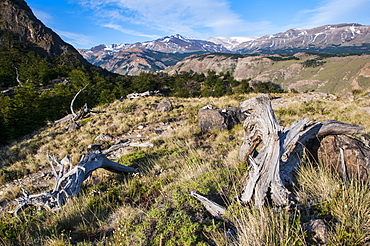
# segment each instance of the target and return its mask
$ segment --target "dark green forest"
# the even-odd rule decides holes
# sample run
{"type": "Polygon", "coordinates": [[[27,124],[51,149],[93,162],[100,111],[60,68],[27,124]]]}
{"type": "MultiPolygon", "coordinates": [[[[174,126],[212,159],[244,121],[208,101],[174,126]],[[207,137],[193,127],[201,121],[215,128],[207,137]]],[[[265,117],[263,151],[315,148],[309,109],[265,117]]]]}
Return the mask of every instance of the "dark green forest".
{"type": "Polygon", "coordinates": [[[171,76],[165,73],[143,73],[137,76],[124,76],[111,73],[99,67],[83,65],[74,53],[70,52],[52,58],[40,56],[30,45],[19,42],[17,38],[10,33],[2,32],[0,36],[0,88],[2,92],[0,96],[0,144],[5,144],[31,133],[35,130],[68,114],[70,101],[80,89],[87,85],[86,89],[79,95],[74,105],[77,109],[86,103],[91,108],[100,104],[109,103],[130,93],[159,90],[165,96],[188,97],[212,96],[217,97],[233,94],[255,92],[283,92],[278,85],[272,83],[252,82],[248,80],[236,81],[229,72],[217,74],[213,71],[208,71],[206,75],[202,73],[184,72],[171,76]]]}

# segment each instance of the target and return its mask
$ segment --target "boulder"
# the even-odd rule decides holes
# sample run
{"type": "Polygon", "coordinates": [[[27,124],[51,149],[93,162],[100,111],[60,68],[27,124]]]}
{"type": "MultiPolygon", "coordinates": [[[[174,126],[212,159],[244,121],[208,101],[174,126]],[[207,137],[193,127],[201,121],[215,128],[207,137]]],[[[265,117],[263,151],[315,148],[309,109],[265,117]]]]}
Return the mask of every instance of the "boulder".
{"type": "Polygon", "coordinates": [[[327,243],[329,236],[329,234],[328,229],[323,220],[319,219],[311,219],[311,220],[303,225],[304,227],[307,231],[309,235],[309,240],[313,242],[310,242],[316,245],[322,245],[327,243]]]}
{"type": "Polygon", "coordinates": [[[362,142],[356,139],[350,137],[346,135],[329,135],[320,140],[320,147],[318,148],[317,155],[318,159],[322,161],[326,165],[330,166],[336,171],[343,175],[342,160],[344,160],[346,176],[349,178],[357,178],[361,180],[366,180],[369,178],[370,164],[370,149],[362,142]],[[341,156],[341,150],[342,148],[343,158],[341,156]]]}
{"type": "Polygon", "coordinates": [[[164,99],[157,105],[157,109],[156,110],[160,112],[171,111],[173,108],[172,103],[170,99],[164,99]]]}
{"type": "Polygon", "coordinates": [[[241,123],[246,119],[246,115],[240,111],[242,110],[238,107],[234,107],[219,109],[210,109],[208,106],[199,110],[198,115],[198,121],[199,121],[198,125],[203,132],[210,132],[213,130],[230,130],[236,125],[241,123]]]}

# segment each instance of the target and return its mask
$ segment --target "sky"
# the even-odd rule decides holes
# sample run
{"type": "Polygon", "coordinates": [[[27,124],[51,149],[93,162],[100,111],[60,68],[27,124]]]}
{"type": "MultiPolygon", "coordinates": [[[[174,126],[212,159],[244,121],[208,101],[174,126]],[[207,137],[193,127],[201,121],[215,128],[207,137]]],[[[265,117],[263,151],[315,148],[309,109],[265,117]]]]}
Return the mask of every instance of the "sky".
{"type": "Polygon", "coordinates": [[[308,29],[324,25],[331,25],[345,23],[357,23],[370,26],[370,0],[234,0],[45,0],[25,0],[31,8],[38,19],[61,36],[63,40],[71,44],[76,48],[87,49],[102,44],[110,44],[131,43],[149,41],[175,34],[205,40],[211,37],[227,36],[232,37],[238,36],[259,37],[265,35],[270,35],[285,31],[292,28],[299,28],[308,29]]]}

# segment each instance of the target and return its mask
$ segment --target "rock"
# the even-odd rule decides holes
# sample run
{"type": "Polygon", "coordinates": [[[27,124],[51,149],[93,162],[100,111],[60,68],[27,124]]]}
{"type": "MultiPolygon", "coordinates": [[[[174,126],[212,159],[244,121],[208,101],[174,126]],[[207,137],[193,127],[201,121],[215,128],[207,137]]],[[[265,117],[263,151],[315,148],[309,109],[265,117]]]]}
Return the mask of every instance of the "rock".
{"type": "Polygon", "coordinates": [[[341,161],[340,149],[343,149],[344,159],[347,175],[350,178],[357,178],[361,180],[366,180],[369,178],[370,166],[370,149],[362,142],[358,140],[345,135],[330,135],[323,138],[318,149],[317,154],[318,159],[335,170],[343,175],[341,161]]]}
{"type": "Polygon", "coordinates": [[[173,108],[172,103],[170,99],[163,99],[158,105],[156,110],[160,112],[162,112],[171,111],[173,108]]]}
{"type": "Polygon", "coordinates": [[[203,132],[209,132],[216,129],[221,130],[230,130],[237,124],[241,123],[246,119],[246,115],[242,113],[240,108],[236,107],[229,107],[231,108],[217,109],[213,109],[203,108],[198,112],[198,116],[199,126],[203,132]]]}
{"type": "Polygon", "coordinates": [[[94,141],[102,140],[105,141],[112,141],[114,138],[109,134],[101,133],[103,134],[101,134],[94,139],[94,141]]]}
{"type": "Polygon", "coordinates": [[[73,130],[77,130],[81,127],[80,126],[77,122],[73,122],[66,127],[64,129],[68,131],[73,130]]]}
{"type": "Polygon", "coordinates": [[[311,220],[304,224],[305,229],[307,230],[310,236],[310,239],[316,244],[326,244],[327,242],[328,235],[328,231],[327,227],[322,219],[311,219],[311,220]]]}
{"type": "Polygon", "coordinates": [[[354,101],[355,97],[353,94],[346,94],[340,97],[343,101],[344,100],[352,102],[354,101]]]}

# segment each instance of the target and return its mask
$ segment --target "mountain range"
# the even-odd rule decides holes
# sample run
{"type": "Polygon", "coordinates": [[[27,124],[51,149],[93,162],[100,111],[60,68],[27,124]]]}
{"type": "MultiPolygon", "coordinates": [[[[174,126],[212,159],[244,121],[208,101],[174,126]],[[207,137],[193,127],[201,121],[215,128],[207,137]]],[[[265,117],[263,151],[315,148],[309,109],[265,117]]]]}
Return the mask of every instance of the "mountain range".
{"type": "Polygon", "coordinates": [[[272,35],[266,35],[258,38],[248,37],[221,37],[211,38],[207,40],[199,40],[192,38],[187,38],[177,34],[151,41],[132,44],[99,45],[90,49],[79,50],[83,57],[93,64],[105,68],[110,71],[122,74],[136,75],[143,71],[150,72],[160,71],[175,64],[181,60],[196,53],[222,53],[245,54],[294,54],[300,52],[331,54],[343,54],[354,53],[359,54],[370,53],[370,26],[366,26],[358,24],[339,24],[337,25],[327,25],[311,29],[290,29],[285,32],[272,35]]]}
{"type": "MultiPolygon", "coordinates": [[[[238,80],[247,79],[254,81],[277,83],[284,88],[293,89],[315,90],[329,92],[345,92],[354,89],[365,89],[369,87],[370,81],[370,55],[357,55],[349,56],[350,53],[359,54],[370,54],[370,27],[358,24],[349,24],[327,25],[310,29],[292,29],[273,35],[266,35],[258,38],[252,37],[219,37],[202,40],[182,36],[178,34],[143,43],[125,44],[101,45],[85,50],[77,50],[72,46],[63,41],[57,34],[47,27],[33,15],[32,11],[24,0],[5,0],[0,2],[0,49],[6,50],[15,45],[24,44],[42,57],[48,57],[52,59],[59,57],[59,61],[52,62],[48,61],[49,74],[45,75],[39,74],[41,84],[47,84],[48,80],[69,73],[52,70],[53,66],[65,67],[67,59],[76,68],[82,65],[89,67],[91,63],[112,72],[121,74],[136,75],[142,72],[153,72],[164,71],[170,74],[192,71],[202,73],[213,70],[218,73],[228,72],[238,80]],[[65,56],[61,61],[60,55],[65,56]]],[[[8,84],[13,85],[19,71],[13,65],[21,62],[17,60],[7,62],[5,56],[0,58],[3,68],[0,77],[14,82],[8,84]]],[[[40,73],[40,69],[29,74],[40,73]]],[[[27,70],[26,66],[18,68],[27,70]]],[[[25,71],[20,75],[29,73],[25,71]]]]}

